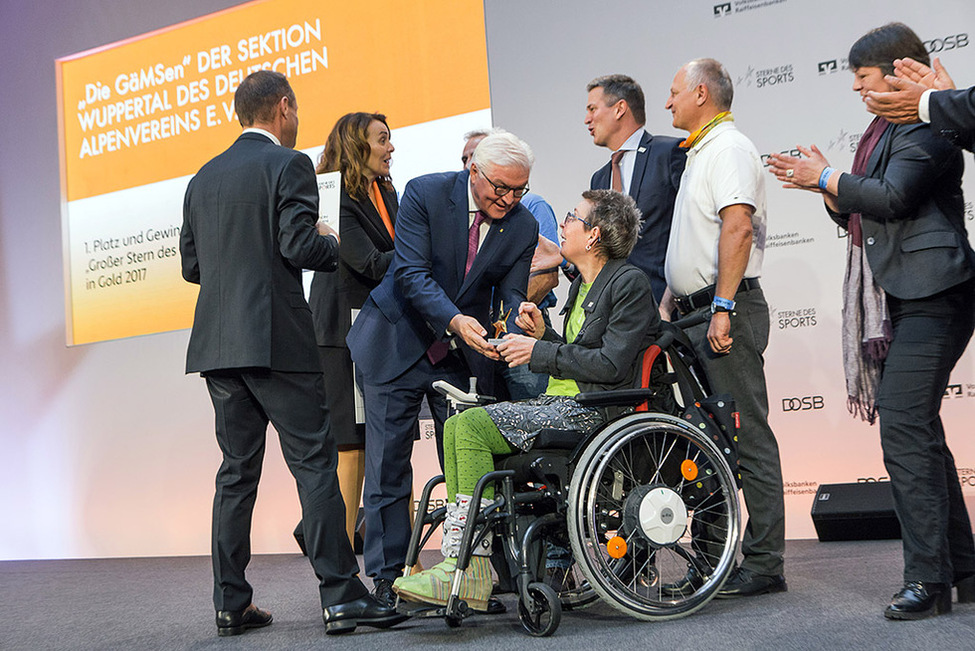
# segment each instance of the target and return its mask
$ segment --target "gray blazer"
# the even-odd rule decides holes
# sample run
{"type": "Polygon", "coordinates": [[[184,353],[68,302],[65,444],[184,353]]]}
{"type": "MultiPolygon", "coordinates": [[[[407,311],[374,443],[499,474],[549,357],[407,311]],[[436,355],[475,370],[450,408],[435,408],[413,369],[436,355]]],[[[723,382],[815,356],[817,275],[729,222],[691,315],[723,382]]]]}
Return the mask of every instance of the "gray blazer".
{"type": "Polygon", "coordinates": [[[916,299],[928,297],[975,276],[975,254],[969,244],[964,222],[964,201],[961,188],[961,181],[964,165],[961,152],[925,124],[889,126],[869,158],[864,177],[844,173],[839,180],[838,201],[841,213],[830,212],[832,218],[845,229],[851,212],[861,212],[864,246],[871,269],[879,285],[889,294],[901,299],[916,299]]]}
{"type": "MultiPolygon", "coordinates": [[[[660,321],[657,305],[653,298],[649,279],[640,269],[621,260],[610,260],[603,268],[593,283],[582,307],[587,316],[573,343],[565,343],[565,338],[549,328],[533,348],[530,366],[532,371],[576,380],[582,392],[633,388],[641,354],[660,333],[660,321]]],[[[562,314],[566,316],[577,298],[582,279],[580,275],[573,281],[562,314]]]]}

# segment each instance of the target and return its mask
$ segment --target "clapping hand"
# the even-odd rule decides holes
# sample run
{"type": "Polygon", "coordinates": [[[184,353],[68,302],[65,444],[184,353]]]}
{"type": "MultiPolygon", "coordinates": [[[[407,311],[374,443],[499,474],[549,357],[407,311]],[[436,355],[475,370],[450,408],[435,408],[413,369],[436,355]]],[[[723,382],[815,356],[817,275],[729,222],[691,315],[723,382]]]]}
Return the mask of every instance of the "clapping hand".
{"type": "Polygon", "coordinates": [[[815,144],[807,148],[800,145],[796,147],[804,157],[795,157],[784,154],[770,154],[769,159],[769,171],[787,188],[803,189],[819,193],[821,191],[818,185],[820,176],[829,163],[815,144]]]}

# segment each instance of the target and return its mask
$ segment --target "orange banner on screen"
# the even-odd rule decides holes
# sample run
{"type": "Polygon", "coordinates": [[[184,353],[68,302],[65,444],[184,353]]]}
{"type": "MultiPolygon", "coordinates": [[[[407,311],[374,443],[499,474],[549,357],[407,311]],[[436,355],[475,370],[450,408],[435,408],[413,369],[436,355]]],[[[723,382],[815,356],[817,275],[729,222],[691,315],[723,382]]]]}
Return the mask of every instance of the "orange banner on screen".
{"type": "Polygon", "coordinates": [[[68,344],[82,343],[189,327],[197,289],[180,279],[178,243],[182,196],[187,178],[234,141],[241,129],[234,111],[233,95],[240,82],[256,69],[273,69],[287,75],[296,93],[300,122],[297,149],[320,148],[336,120],[348,111],[383,111],[394,130],[485,110],[490,106],[482,1],[478,0],[374,0],[368,3],[351,3],[346,0],[260,0],[65,58],[57,60],[62,169],[68,344]],[[169,235],[150,242],[148,238],[161,232],[169,235]]]}
{"type": "Polygon", "coordinates": [[[223,150],[240,129],[233,111],[233,94],[240,81],[256,68],[271,68],[287,74],[296,92],[301,122],[298,149],[320,144],[338,117],[350,110],[382,111],[394,117],[393,129],[489,107],[482,3],[478,1],[428,0],[421,2],[378,0],[365,4],[336,0],[266,0],[248,4],[59,61],[68,201],[193,173],[210,157],[223,150]]]}

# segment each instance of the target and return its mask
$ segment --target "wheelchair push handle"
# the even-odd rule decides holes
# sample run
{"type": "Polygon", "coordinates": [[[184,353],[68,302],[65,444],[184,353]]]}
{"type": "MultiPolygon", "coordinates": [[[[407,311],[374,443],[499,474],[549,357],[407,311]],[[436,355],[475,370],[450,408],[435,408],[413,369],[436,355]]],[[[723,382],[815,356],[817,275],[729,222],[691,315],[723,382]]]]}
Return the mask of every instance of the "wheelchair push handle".
{"type": "Polygon", "coordinates": [[[471,376],[469,390],[466,392],[444,380],[437,380],[432,383],[432,387],[438,392],[443,395],[452,403],[454,407],[466,407],[487,404],[497,401],[495,397],[478,394],[476,387],[476,378],[471,376]]]}
{"type": "Polygon", "coordinates": [[[674,326],[682,330],[686,330],[691,327],[701,324],[707,321],[711,318],[711,313],[705,310],[701,310],[690,315],[671,322],[674,326]]]}

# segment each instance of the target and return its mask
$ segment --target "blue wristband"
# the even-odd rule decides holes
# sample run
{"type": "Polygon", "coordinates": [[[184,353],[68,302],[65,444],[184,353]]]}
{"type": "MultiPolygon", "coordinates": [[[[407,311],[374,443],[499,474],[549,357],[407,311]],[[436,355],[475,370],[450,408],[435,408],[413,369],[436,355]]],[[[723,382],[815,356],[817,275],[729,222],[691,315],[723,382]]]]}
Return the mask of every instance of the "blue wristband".
{"type": "Polygon", "coordinates": [[[716,310],[713,308],[720,308],[723,310],[730,311],[734,310],[736,304],[735,301],[716,296],[712,300],[712,313],[716,310]]]}
{"type": "Polygon", "coordinates": [[[825,167],[822,172],[819,179],[818,185],[821,190],[826,190],[829,179],[836,170],[830,167],[825,167]]]}

